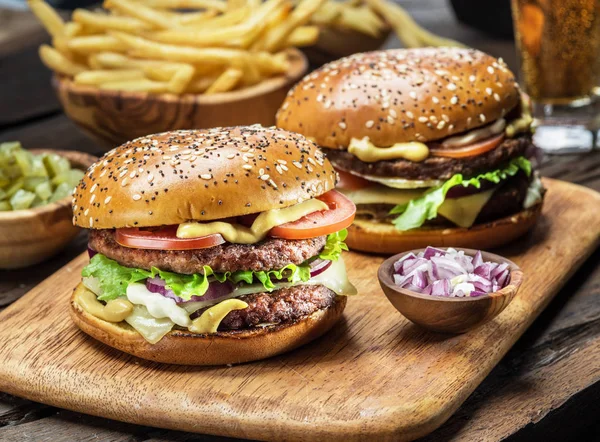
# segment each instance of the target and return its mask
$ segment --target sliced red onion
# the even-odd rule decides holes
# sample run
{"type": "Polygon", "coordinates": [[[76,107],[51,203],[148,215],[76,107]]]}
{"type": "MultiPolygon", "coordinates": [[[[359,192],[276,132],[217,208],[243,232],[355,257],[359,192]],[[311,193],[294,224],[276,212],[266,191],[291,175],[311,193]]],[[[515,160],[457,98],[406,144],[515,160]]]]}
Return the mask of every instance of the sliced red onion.
{"type": "Polygon", "coordinates": [[[94,257],[98,252],[94,250],[88,245],[87,250],[88,254],[90,259],[94,257]]]}
{"type": "MultiPolygon", "coordinates": [[[[441,249],[429,246],[428,246],[423,253],[423,258],[427,260],[435,256],[445,256],[447,252],[441,249]]],[[[414,256],[415,255],[411,253],[411,255],[413,255],[414,256]]]]}
{"type": "Polygon", "coordinates": [[[446,250],[429,247],[424,251],[416,254],[410,253],[393,264],[394,271],[393,276],[395,284],[403,288],[417,292],[434,296],[459,297],[471,297],[482,296],[499,290],[507,285],[510,281],[510,270],[507,264],[501,264],[484,261],[480,250],[473,256],[467,255],[463,252],[450,248],[446,250]]]}
{"type": "Polygon", "coordinates": [[[221,283],[217,281],[210,282],[208,290],[201,296],[193,296],[188,300],[184,300],[178,296],[171,290],[167,288],[164,280],[158,277],[153,278],[146,279],[146,286],[149,291],[154,293],[158,293],[166,297],[174,300],[179,304],[188,302],[209,301],[215,300],[227,295],[234,290],[234,285],[228,282],[221,283]]]}
{"type": "MultiPolygon", "coordinates": [[[[204,295],[200,296],[193,296],[188,300],[184,300],[178,296],[171,290],[166,287],[166,282],[159,277],[146,279],[146,286],[149,291],[154,293],[158,293],[168,298],[175,300],[179,305],[188,302],[211,301],[221,298],[231,293],[235,288],[234,284],[227,282],[221,283],[217,281],[210,281],[208,289],[204,295]]],[[[311,277],[317,276],[327,270],[332,264],[332,260],[327,260],[317,259],[311,263],[311,277]]]]}
{"type": "Polygon", "coordinates": [[[327,260],[317,259],[310,264],[311,269],[310,272],[311,277],[317,276],[318,275],[322,273],[326,270],[331,266],[332,262],[331,260],[327,260]]]}

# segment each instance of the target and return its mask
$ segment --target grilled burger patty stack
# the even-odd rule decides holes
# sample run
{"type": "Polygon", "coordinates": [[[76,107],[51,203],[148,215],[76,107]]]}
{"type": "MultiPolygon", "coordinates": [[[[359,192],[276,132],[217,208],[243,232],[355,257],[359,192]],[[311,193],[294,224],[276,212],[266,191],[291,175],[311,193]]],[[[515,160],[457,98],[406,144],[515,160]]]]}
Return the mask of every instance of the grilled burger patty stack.
{"type": "Polygon", "coordinates": [[[83,331],[111,346],[146,359],[169,363],[206,365],[235,363],[265,358],[297,347],[328,331],[341,316],[348,295],[354,293],[341,258],[347,226],[354,220],[354,204],[335,190],[336,172],[315,145],[300,135],[277,129],[252,126],[171,132],[139,138],[110,151],[88,170],[75,192],[73,202],[74,224],[89,229],[90,262],[82,271],[83,280],[72,295],[71,317],[83,331]]]}
{"type": "Polygon", "coordinates": [[[540,213],[544,190],[528,159],[533,149],[530,130],[531,119],[526,99],[522,97],[513,75],[502,61],[475,50],[448,48],[418,49],[383,51],[353,55],[326,65],[307,76],[291,90],[277,115],[277,127],[303,134],[321,147],[340,174],[339,190],[357,204],[357,218],[349,231],[348,246],[359,250],[390,253],[431,245],[444,245],[480,248],[494,247],[511,241],[532,227],[540,213]]]}

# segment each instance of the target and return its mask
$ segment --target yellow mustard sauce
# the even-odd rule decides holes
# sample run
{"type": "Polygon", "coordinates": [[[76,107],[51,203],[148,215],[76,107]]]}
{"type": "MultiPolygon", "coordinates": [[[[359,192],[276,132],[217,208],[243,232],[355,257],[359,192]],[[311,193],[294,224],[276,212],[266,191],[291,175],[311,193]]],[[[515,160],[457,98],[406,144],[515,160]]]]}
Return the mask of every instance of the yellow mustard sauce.
{"type": "Polygon", "coordinates": [[[204,223],[190,222],[184,223],[179,225],[176,236],[179,238],[193,238],[205,236],[218,233],[222,235],[225,240],[232,243],[245,244],[251,244],[256,243],[265,238],[267,234],[272,228],[286,223],[295,221],[311,213],[328,209],[327,204],[317,199],[311,199],[290,207],[279,209],[274,209],[263,212],[256,218],[251,227],[247,227],[242,225],[218,221],[204,223]]]}
{"type": "Polygon", "coordinates": [[[389,147],[381,147],[375,146],[367,137],[360,139],[352,138],[347,151],[352,154],[362,161],[367,162],[374,162],[386,160],[401,159],[405,159],[410,161],[419,162],[425,160],[429,155],[429,148],[425,144],[418,142],[397,143],[389,147]]]}
{"type": "Polygon", "coordinates": [[[205,334],[216,333],[221,322],[231,311],[244,309],[248,307],[248,304],[238,299],[229,299],[219,303],[219,304],[213,306],[204,311],[201,316],[193,320],[191,326],[187,329],[194,333],[205,334]]]}
{"type": "Polygon", "coordinates": [[[78,299],[78,304],[88,313],[96,317],[106,321],[116,323],[125,320],[133,311],[133,304],[126,299],[120,298],[108,301],[105,306],[99,301],[94,293],[88,290],[83,290],[78,299]]]}

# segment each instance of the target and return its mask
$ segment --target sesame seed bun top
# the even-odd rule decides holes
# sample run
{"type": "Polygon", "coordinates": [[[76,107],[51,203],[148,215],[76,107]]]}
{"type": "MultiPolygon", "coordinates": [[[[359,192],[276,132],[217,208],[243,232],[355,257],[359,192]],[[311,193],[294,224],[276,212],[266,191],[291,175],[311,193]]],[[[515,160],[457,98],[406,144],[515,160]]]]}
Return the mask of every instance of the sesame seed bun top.
{"type": "Polygon", "coordinates": [[[283,208],[320,195],[336,187],[336,172],[315,145],[300,135],[278,129],[250,126],[167,132],[138,138],[110,151],[89,169],[75,191],[73,199],[73,224],[86,228],[104,229],[124,227],[145,227],[178,224],[191,220],[206,221],[261,212],[276,208],[283,208]]]}
{"type": "Polygon", "coordinates": [[[502,117],[519,103],[519,90],[513,74],[503,62],[477,50],[453,48],[421,48],[383,51],[357,54],[327,64],[305,77],[289,93],[277,115],[277,126],[309,137],[321,146],[336,149],[346,149],[351,139],[368,136],[376,146],[389,146],[399,142],[419,141],[424,142],[437,140],[488,124],[502,117]]]}

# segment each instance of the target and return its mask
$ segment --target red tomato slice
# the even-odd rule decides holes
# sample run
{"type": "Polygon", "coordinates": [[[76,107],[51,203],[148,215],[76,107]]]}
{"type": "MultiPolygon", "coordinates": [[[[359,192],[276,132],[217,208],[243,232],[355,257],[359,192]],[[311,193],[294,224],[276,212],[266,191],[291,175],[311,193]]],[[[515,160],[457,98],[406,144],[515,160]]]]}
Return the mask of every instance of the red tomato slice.
{"type": "Polygon", "coordinates": [[[312,238],[325,235],[339,231],[349,226],[353,222],[356,210],[354,203],[342,194],[333,189],[317,198],[324,202],[329,206],[329,210],[320,211],[309,214],[296,221],[287,223],[273,228],[270,232],[270,236],[285,239],[303,239],[312,238]]]}
{"type": "Polygon", "coordinates": [[[336,169],[339,175],[339,181],[337,187],[341,189],[356,190],[370,186],[374,184],[369,181],[365,179],[344,171],[336,169]]]}
{"type": "Polygon", "coordinates": [[[185,239],[176,237],[177,226],[168,226],[155,230],[145,230],[137,228],[122,228],[116,230],[116,240],[118,244],[126,247],[146,249],[167,250],[189,250],[213,247],[221,244],[225,242],[224,238],[219,234],[214,234],[202,237],[185,239]]]}
{"type": "Polygon", "coordinates": [[[432,148],[430,150],[431,155],[440,157],[457,158],[462,158],[480,155],[496,148],[504,140],[504,134],[501,134],[463,147],[455,148],[436,149],[432,148]]]}

